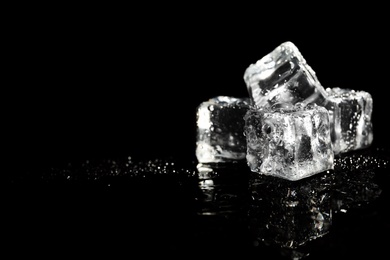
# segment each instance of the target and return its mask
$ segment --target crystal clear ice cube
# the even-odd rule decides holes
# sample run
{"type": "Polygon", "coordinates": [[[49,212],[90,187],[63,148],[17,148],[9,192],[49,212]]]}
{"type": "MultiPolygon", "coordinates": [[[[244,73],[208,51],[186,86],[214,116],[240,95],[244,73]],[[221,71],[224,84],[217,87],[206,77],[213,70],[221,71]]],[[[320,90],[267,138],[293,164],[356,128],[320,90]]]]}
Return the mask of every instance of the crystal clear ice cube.
{"type": "Polygon", "coordinates": [[[246,139],[243,133],[245,123],[243,118],[249,107],[249,102],[248,98],[238,98],[226,96],[218,96],[201,103],[197,109],[197,128],[196,151],[196,156],[199,163],[208,163],[229,162],[237,160],[245,159],[246,153],[246,139]]]}
{"type": "Polygon", "coordinates": [[[308,64],[296,46],[291,42],[288,41],[281,44],[268,54],[247,68],[244,74],[244,80],[246,84],[252,104],[261,107],[269,107],[279,103],[285,103],[294,104],[299,102],[308,103],[315,103],[322,106],[326,100],[326,92],[320,83],[313,69],[308,64]]]}
{"type": "Polygon", "coordinates": [[[373,128],[371,119],[373,108],[373,101],[371,96],[368,92],[362,91],[357,91],[349,89],[343,89],[336,87],[338,88],[327,88],[326,91],[327,92],[329,101],[326,107],[329,111],[331,128],[331,137],[333,144],[334,153],[337,154],[360,149],[366,148],[371,145],[373,138],[373,128]]]}
{"type": "Polygon", "coordinates": [[[288,108],[275,109],[273,108],[262,108],[258,109],[251,106],[244,118],[245,121],[244,132],[247,142],[247,153],[246,158],[251,171],[266,175],[270,175],[290,180],[298,180],[334,168],[333,162],[334,156],[330,134],[328,111],[323,107],[313,104],[305,105],[298,103],[288,108]]]}

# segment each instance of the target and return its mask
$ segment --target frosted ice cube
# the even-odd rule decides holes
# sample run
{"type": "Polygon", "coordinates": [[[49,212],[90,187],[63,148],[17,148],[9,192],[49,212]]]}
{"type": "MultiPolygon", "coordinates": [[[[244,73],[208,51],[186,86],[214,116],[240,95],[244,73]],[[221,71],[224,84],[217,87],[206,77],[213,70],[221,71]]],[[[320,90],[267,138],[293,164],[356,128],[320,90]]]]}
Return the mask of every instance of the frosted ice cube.
{"type": "Polygon", "coordinates": [[[328,111],[323,107],[312,104],[305,106],[300,102],[295,105],[290,107],[277,109],[273,108],[262,108],[258,109],[250,107],[244,118],[245,121],[244,132],[247,142],[247,153],[246,158],[251,171],[266,175],[270,175],[290,180],[298,180],[334,168],[333,162],[334,156],[330,135],[328,111]]]}
{"type": "Polygon", "coordinates": [[[360,149],[366,148],[371,145],[373,138],[373,128],[371,118],[373,107],[373,101],[371,96],[368,92],[362,91],[357,91],[349,89],[343,89],[336,87],[338,88],[327,88],[328,98],[329,102],[326,107],[329,111],[331,128],[331,137],[333,144],[334,153],[337,154],[360,149]]]}
{"type": "Polygon", "coordinates": [[[196,156],[199,163],[207,163],[230,162],[237,160],[245,159],[246,153],[246,139],[243,133],[245,123],[243,118],[249,107],[249,102],[248,98],[238,98],[226,96],[218,96],[201,103],[197,109],[197,127],[196,150],[196,156]]]}
{"type": "Polygon", "coordinates": [[[287,103],[294,104],[299,102],[308,103],[315,103],[322,106],[326,101],[326,92],[320,83],[313,69],[308,64],[296,46],[291,42],[287,41],[278,46],[271,52],[247,68],[244,74],[244,80],[246,84],[252,104],[262,107],[270,107],[277,103],[287,103]]]}

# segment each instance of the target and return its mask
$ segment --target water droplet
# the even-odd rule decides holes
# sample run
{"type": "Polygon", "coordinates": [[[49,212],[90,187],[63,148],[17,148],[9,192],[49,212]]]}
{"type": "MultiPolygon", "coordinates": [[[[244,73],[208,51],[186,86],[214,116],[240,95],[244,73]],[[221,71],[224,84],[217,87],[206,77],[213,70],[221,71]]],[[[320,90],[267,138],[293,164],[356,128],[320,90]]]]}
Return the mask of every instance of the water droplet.
{"type": "Polygon", "coordinates": [[[305,106],[305,104],[301,102],[299,102],[295,104],[294,107],[299,110],[303,109],[305,106]]]}
{"type": "Polygon", "coordinates": [[[263,133],[267,134],[267,135],[271,133],[272,131],[272,127],[270,125],[266,124],[265,123],[262,127],[262,129],[263,133]]]}

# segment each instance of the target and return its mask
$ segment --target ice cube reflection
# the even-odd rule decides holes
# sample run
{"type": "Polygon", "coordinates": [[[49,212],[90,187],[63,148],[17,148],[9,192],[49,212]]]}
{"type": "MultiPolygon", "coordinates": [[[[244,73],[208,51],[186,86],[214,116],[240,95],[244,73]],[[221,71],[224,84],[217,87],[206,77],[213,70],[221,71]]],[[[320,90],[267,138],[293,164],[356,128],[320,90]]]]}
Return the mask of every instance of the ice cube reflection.
{"type": "Polygon", "coordinates": [[[271,178],[261,175],[251,174],[249,188],[251,196],[248,209],[249,222],[249,226],[255,240],[268,244],[272,244],[277,245],[283,248],[296,248],[312,240],[323,236],[329,232],[332,222],[332,188],[335,176],[330,172],[300,182],[294,183],[287,181],[283,181],[273,177],[271,178]]]}
{"type": "Polygon", "coordinates": [[[250,171],[244,163],[239,162],[228,165],[220,163],[210,164],[198,164],[197,168],[199,181],[198,186],[200,192],[197,197],[199,203],[198,216],[213,215],[238,222],[247,228],[251,243],[248,247],[253,247],[261,251],[271,248],[279,251],[282,255],[297,259],[303,258],[311,254],[313,250],[324,247],[327,238],[332,231],[333,221],[343,215],[356,214],[356,210],[363,209],[381,196],[382,190],[376,181],[377,170],[384,168],[388,165],[388,159],[369,155],[367,151],[366,153],[352,153],[338,157],[335,161],[335,169],[294,182],[268,175],[260,175],[250,171]],[[355,209],[355,213],[350,213],[350,209],[355,209]]]}
{"type": "Polygon", "coordinates": [[[235,163],[213,163],[203,164],[199,163],[197,166],[199,181],[198,187],[200,192],[197,196],[197,199],[200,203],[196,213],[199,215],[218,215],[228,219],[242,216],[247,199],[247,191],[248,183],[246,178],[248,169],[245,163],[241,162],[235,163]]]}
{"type": "Polygon", "coordinates": [[[359,210],[362,210],[380,197],[382,190],[376,181],[377,170],[382,167],[386,167],[387,161],[382,159],[354,153],[338,158],[335,162],[335,169],[297,182],[289,182],[285,180],[267,176],[251,174],[249,187],[251,198],[248,208],[248,214],[249,228],[256,245],[263,245],[280,249],[281,253],[295,259],[300,259],[310,255],[316,247],[326,249],[327,239],[332,231],[332,225],[334,221],[340,218],[339,214],[348,214],[353,208],[355,213],[350,214],[350,218],[357,218],[359,210]]]}

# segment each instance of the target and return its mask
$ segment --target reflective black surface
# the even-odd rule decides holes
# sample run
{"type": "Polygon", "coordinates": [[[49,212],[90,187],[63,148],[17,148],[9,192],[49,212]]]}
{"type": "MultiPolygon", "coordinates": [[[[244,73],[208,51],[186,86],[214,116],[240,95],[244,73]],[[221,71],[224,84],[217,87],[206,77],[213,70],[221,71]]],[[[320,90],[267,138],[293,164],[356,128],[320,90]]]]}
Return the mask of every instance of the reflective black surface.
{"type": "Polygon", "coordinates": [[[81,161],[48,168],[42,167],[39,172],[27,172],[22,175],[10,175],[6,186],[3,190],[3,226],[6,248],[12,247],[17,254],[21,249],[45,255],[62,253],[95,255],[106,254],[122,254],[129,256],[139,251],[146,255],[157,253],[169,256],[215,254],[223,256],[239,252],[242,256],[265,257],[275,259],[325,259],[337,257],[378,257],[387,252],[386,246],[389,241],[386,235],[390,230],[387,219],[389,192],[389,170],[390,156],[388,150],[373,147],[366,150],[345,154],[335,160],[336,169],[294,182],[251,173],[244,161],[230,164],[201,165],[193,161],[177,160],[173,158],[142,160],[129,156],[103,160],[81,161]]]}

